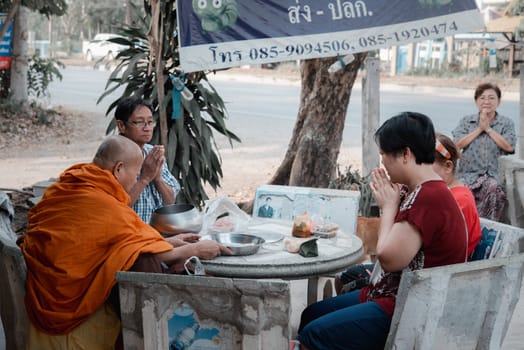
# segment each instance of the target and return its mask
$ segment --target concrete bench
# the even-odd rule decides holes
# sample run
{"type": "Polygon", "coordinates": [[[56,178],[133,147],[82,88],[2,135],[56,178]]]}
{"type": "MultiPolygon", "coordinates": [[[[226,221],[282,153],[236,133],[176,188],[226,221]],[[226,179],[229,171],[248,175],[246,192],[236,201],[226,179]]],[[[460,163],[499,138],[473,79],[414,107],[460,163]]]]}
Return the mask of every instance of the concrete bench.
{"type": "Polygon", "coordinates": [[[524,227],[524,160],[512,155],[510,156],[503,156],[499,157],[499,177],[504,188],[505,186],[508,204],[506,210],[506,218],[511,225],[518,227],[524,227]]]}
{"type": "Polygon", "coordinates": [[[397,302],[385,349],[409,349],[432,350],[445,349],[449,350],[458,349],[465,350],[500,349],[520,295],[524,266],[524,229],[503,224],[485,219],[481,219],[481,226],[503,232],[501,248],[493,259],[483,260],[415,271],[403,274],[397,296],[397,302]]]}
{"type": "Polygon", "coordinates": [[[502,240],[501,245],[494,257],[507,257],[512,255],[524,253],[524,229],[519,227],[493,221],[485,218],[481,218],[480,221],[482,229],[486,229],[485,228],[501,232],[502,236],[502,240]]]}
{"type": "Polygon", "coordinates": [[[161,349],[173,349],[182,344],[187,348],[191,344],[197,348],[230,350],[285,349],[289,347],[290,330],[289,332],[290,302],[289,282],[280,280],[258,280],[219,278],[207,276],[189,276],[128,272],[118,272],[116,278],[119,285],[124,345],[126,350],[161,349]]]}
{"type": "Polygon", "coordinates": [[[26,266],[21,251],[15,242],[16,234],[11,230],[12,208],[9,199],[4,192],[0,192],[0,280],[3,284],[0,290],[0,315],[4,331],[6,344],[6,349],[25,349],[25,343],[28,332],[28,321],[24,304],[25,286],[26,266]]]}

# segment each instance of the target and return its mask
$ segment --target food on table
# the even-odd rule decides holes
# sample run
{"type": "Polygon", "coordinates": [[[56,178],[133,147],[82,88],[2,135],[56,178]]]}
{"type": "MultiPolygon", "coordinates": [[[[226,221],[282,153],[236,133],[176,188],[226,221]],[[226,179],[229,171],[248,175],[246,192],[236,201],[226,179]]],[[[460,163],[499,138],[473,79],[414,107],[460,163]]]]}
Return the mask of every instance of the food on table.
{"type": "Polygon", "coordinates": [[[334,223],[329,223],[322,225],[318,226],[312,231],[313,235],[317,236],[321,238],[330,238],[336,236],[337,233],[339,229],[338,225],[334,223]]]}
{"type": "Polygon", "coordinates": [[[296,215],[293,225],[292,231],[292,235],[295,237],[306,238],[311,236],[312,234],[312,221],[308,213],[306,211],[305,213],[296,215]]]}

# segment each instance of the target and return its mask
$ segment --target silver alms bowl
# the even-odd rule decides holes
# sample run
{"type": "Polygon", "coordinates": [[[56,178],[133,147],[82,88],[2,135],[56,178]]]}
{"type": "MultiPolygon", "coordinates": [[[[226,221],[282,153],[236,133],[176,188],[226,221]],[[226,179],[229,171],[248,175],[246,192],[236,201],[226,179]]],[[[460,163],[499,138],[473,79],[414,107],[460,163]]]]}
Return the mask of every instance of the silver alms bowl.
{"type": "Polygon", "coordinates": [[[197,233],[201,231],[203,218],[201,212],[191,204],[173,204],[161,207],[155,210],[152,215],[150,224],[161,233],[170,235],[186,232],[190,232],[197,233]]]}
{"type": "Polygon", "coordinates": [[[260,248],[265,242],[263,238],[256,236],[247,234],[235,233],[214,233],[210,235],[212,239],[217,241],[227,247],[231,249],[233,253],[232,255],[238,256],[245,255],[251,255],[257,253],[260,248]]]}

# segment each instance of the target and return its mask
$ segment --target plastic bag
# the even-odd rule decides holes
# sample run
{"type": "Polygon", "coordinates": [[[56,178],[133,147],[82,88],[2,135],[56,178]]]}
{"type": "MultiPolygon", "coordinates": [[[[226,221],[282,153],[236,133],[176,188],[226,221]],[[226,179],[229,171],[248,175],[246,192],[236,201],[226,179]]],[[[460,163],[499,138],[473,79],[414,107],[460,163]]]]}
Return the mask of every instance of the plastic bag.
{"type": "Polygon", "coordinates": [[[201,232],[203,233],[232,232],[240,231],[246,228],[251,218],[248,214],[243,211],[230,199],[226,196],[220,196],[216,198],[206,201],[203,217],[203,224],[201,232]]]}

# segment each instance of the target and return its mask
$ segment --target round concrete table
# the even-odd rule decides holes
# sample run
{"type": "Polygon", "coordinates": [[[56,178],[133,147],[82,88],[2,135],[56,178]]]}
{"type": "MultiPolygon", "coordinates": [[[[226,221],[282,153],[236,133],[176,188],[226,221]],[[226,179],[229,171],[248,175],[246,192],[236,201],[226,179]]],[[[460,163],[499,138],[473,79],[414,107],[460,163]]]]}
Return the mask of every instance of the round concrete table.
{"type": "Polygon", "coordinates": [[[221,256],[214,259],[202,261],[207,272],[213,276],[222,277],[245,278],[271,278],[294,279],[308,279],[308,303],[316,300],[318,277],[329,275],[342,270],[357,262],[362,257],[362,242],[356,235],[340,232],[333,238],[321,238],[317,239],[318,257],[304,257],[298,254],[288,253],[284,248],[284,242],[286,238],[291,238],[291,231],[292,223],[284,221],[257,219],[243,233],[253,233],[264,237],[264,232],[270,233],[281,233],[284,237],[280,241],[263,245],[256,254],[247,256],[221,256]]]}

